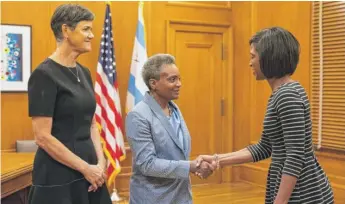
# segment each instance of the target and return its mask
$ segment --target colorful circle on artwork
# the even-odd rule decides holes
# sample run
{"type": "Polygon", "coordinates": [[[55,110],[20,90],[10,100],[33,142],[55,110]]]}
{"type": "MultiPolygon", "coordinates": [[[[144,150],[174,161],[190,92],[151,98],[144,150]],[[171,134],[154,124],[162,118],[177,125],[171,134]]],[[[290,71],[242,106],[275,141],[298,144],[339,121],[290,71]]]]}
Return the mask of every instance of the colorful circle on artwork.
{"type": "Polygon", "coordinates": [[[16,74],[16,71],[14,69],[10,74],[11,78],[15,78],[16,74]]]}

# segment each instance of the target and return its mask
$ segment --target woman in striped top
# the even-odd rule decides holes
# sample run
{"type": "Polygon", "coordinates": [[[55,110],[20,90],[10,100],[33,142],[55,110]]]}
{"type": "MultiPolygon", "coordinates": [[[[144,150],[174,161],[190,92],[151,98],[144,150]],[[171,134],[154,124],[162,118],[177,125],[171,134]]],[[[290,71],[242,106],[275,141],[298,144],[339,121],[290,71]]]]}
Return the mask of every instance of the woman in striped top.
{"type": "Polygon", "coordinates": [[[288,31],[278,27],[272,27],[259,32],[250,39],[250,52],[251,56],[250,65],[257,80],[267,80],[272,90],[272,93],[269,99],[264,122],[262,135],[260,140],[257,144],[251,145],[239,151],[231,153],[209,156],[205,155],[199,156],[197,160],[199,164],[204,161],[211,163],[219,168],[225,166],[250,162],[257,162],[272,157],[272,161],[269,168],[267,179],[265,204],[272,204],[294,203],[303,204],[311,203],[316,204],[325,204],[334,203],[333,192],[328,179],[316,158],[313,150],[312,141],[312,126],[310,116],[310,105],[304,88],[297,82],[292,80],[290,77],[294,72],[298,64],[300,51],[299,44],[295,37],[288,31]]]}

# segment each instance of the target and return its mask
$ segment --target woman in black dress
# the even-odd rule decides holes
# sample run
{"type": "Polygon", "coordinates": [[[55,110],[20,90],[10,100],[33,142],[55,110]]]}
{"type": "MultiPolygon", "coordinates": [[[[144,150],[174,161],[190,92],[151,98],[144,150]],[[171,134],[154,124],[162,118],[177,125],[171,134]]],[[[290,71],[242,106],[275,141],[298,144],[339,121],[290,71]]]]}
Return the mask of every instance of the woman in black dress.
{"type": "Polygon", "coordinates": [[[236,152],[211,156],[199,156],[198,163],[205,161],[212,163],[217,167],[222,167],[237,164],[252,162],[257,162],[271,157],[272,161],[269,169],[267,179],[265,204],[284,204],[288,203],[305,204],[329,204],[334,203],[333,192],[328,179],[314,154],[312,142],[312,126],[310,114],[310,105],[306,92],[299,82],[293,80],[289,77],[295,72],[299,59],[300,49],[299,44],[295,37],[287,30],[277,27],[272,27],[261,31],[254,35],[250,41],[250,52],[251,56],[250,65],[257,80],[266,80],[272,89],[272,93],[268,101],[261,139],[258,143],[236,152]]]}
{"type": "Polygon", "coordinates": [[[81,54],[91,51],[91,41],[94,36],[92,32],[92,23],[94,16],[88,9],[78,5],[65,4],[58,7],[53,14],[51,21],[51,27],[54,33],[57,43],[56,51],[39,65],[33,72],[29,80],[28,88],[29,104],[29,115],[32,119],[34,135],[39,147],[35,157],[33,171],[33,182],[29,196],[29,204],[111,204],[110,196],[105,183],[105,172],[106,162],[101,145],[99,133],[94,118],[95,109],[96,105],[90,71],[77,62],[77,57],[81,54]]]}

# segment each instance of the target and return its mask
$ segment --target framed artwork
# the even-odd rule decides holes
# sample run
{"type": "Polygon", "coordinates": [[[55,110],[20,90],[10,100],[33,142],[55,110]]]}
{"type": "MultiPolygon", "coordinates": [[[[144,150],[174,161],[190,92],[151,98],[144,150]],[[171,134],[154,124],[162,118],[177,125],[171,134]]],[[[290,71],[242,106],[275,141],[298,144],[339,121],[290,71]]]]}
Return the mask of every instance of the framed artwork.
{"type": "Polygon", "coordinates": [[[18,25],[0,24],[1,38],[1,71],[0,75],[1,79],[1,92],[26,92],[27,90],[28,80],[31,74],[31,61],[32,53],[31,42],[32,38],[31,33],[31,25],[18,25]]]}

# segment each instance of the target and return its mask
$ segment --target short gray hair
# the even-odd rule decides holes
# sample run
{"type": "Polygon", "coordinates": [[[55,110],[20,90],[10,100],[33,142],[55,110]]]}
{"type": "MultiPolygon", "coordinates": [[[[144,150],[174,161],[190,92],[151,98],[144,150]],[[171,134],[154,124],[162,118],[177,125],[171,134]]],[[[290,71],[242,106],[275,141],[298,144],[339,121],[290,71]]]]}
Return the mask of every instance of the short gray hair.
{"type": "Polygon", "coordinates": [[[76,4],[63,4],[58,7],[55,11],[51,19],[51,28],[57,41],[61,41],[63,39],[62,32],[62,25],[65,24],[73,30],[74,30],[77,25],[80,21],[93,21],[94,19],[94,14],[88,9],[80,5],[76,4]]]}
{"type": "Polygon", "coordinates": [[[160,75],[163,65],[168,65],[175,64],[175,59],[172,55],[168,54],[156,54],[152,56],[144,63],[142,72],[142,76],[145,83],[149,89],[150,91],[151,89],[151,88],[149,84],[149,80],[152,79],[160,80],[160,75]]]}

